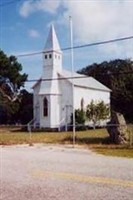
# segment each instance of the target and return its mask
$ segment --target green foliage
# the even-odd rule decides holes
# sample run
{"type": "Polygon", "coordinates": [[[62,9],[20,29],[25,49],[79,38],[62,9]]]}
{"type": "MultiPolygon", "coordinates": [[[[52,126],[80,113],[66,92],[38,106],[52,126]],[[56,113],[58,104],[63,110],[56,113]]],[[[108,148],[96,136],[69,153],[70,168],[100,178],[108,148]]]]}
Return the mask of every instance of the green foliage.
{"type": "MultiPolygon", "coordinates": [[[[86,130],[85,123],[87,118],[93,122],[94,127],[94,129],[96,125],[100,120],[104,120],[108,118],[110,114],[110,109],[109,105],[107,105],[102,101],[97,102],[97,103],[92,100],[88,105],[86,109],[86,113],[83,109],[76,109],[75,112],[75,120],[76,130],[86,130]]],[[[73,115],[71,115],[71,125],[73,122],[73,115]]]]}
{"type": "Polygon", "coordinates": [[[16,57],[14,56],[9,56],[9,57],[5,54],[4,53],[4,52],[0,50],[0,75],[3,77],[9,78],[9,79],[14,86],[18,89],[20,89],[21,86],[24,86],[24,84],[27,79],[27,77],[28,75],[24,73],[25,74],[20,74],[20,73],[22,70],[22,65],[18,62],[16,57]]]}
{"type": "Polygon", "coordinates": [[[8,57],[4,52],[0,50],[0,77],[2,77],[9,80],[10,84],[11,84],[14,91],[9,90],[9,87],[6,87],[6,83],[5,85],[0,85],[0,123],[5,123],[3,124],[10,123],[15,123],[17,119],[16,117],[16,113],[19,111],[20,107],[20,102],[18,99],[12,102],[11,100],[10,102],[10,95],[15,91],[16,94],[19,94],[21,87],[23,87],[28,75],[24,73],[25,74],[21,74],[22,68],[22,66],[13,55],[8,57]]]}
{"type": "MultiPolygon", "coordinates": [[[[76,130],[85,130],[86,128],[85,127],[86,115],[83,109],[76,109],[75,112],[75,118],[76,130]]],[[[71,124],[73,124],[73,115],[71,115],[71,124]]]]}
{"type": "Polygon", "coordinates": [[[84,125],[85,123],[86,118],[85,113],[82,109],[79,109],[75,110],[75,120],[77,124],[81,124],[84,125]]]}
{"type": "Polygon", "coordinates": [[[86,112],[86,115],[88,119],[93,121],[94,126],[95,128],[96,123],[100,121],[100,120],[104,120],[108,118],[109,116],[110,111],[109,106],[110,105],[107,105],[102,101],[97,102],[97,103],[92,100],[90,103],[91,104],[88,104],[86,112]]]}
{"type": "Polygon", "coordinates": [[[16,119],[18,119],[22,124],[26,124],[33,119],[33,94],[30,93],[25,90],[21,90],[20,95],[21,100],[20,102],[20,106],[18,112],[16,114],[16,119]]]}
{"type": "Polygon", "coordinates": [[[125,117],[127,121],[133,121],[133,73],[133,63],[130,59],[120,60],[122,59],[118,59],[108,62],[106,61],[99,64],[95,63],[79,71],[79,73],[94,77],[96,79],[108,87],[112,90],[111,95],[111,107],[114,111],[122,113],[125,117]]]}

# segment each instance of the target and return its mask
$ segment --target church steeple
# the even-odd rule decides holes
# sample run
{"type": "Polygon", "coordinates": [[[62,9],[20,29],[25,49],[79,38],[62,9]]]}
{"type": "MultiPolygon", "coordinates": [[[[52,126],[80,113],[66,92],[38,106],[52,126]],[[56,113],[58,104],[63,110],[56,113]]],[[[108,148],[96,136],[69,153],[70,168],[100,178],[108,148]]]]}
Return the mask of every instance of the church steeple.
{"type": "Polygon", "coordinates": [[[60,46],[55,32],[54,25],[51,25],[49,33],[45,46],[44,51],[60,51],[61,52],[60,46]]]}
{"type": "Polygon", "coordinates": [[[55,30],[53,25],[51,25],[50,29],[46,42],[44,50],[44,68],[49,67],[50,67],[56,70],[56,71],[60,71],[62,68],[62,54],[58,40],[56,35],[55,30]]]}

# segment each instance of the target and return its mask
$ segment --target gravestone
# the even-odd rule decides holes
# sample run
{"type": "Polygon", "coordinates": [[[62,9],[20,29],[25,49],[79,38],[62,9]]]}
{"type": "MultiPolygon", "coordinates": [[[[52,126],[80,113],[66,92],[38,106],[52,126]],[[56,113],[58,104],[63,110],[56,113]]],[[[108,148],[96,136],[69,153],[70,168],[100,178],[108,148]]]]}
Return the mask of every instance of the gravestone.
{"type": "Polygon", "coordinates": [[[126,143],[128,138],[127,137],[127,127],[126,122],[123,115],[119,113],[115,112],[112,114],[111,121],[107,123],[107,130],[110,136],[111,142],[117,144],[122,144],[126,143]]]}

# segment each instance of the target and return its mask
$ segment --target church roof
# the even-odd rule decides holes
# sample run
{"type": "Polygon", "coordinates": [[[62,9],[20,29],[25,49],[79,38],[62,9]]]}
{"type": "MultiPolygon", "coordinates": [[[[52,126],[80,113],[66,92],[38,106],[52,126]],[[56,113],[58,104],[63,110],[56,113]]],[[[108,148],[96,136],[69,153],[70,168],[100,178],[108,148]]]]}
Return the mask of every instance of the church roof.
{"type": "MultiPolygon", "coordinates": [[[[74,79],[73,80],[74,86],[85,88],[96,90],[100,90],[108,92],[111,92],[111,90],[107,87],[92,77],[87,76],[79,74],[75,72],[73,74],[74,79]]],[[[62,70],[62,72],[60,73],[58,73],[59,79],[60,77],[65,78],[71,83],[72,83],[72,72],[67,70],[62,70]]],[[[39,83],[42,83],[44,87],[43,88],[43,92],[46,85],[44,82],[45,81],[41,81],[41,77],[34,85],[32,88],[34,89],[39,83]]],[[[48,94],[48,91],[47,92],[48,94]]]]}
{"type": "Polygon", "coordinates": [[[51,25],[50,29],[46,42],[45,46],[44,51],[60,51],[61,52],[60,46],[58,41],[54,27],[54,25],[51,25]]]}
{"type": "MultiPolygon", "coordinates": [[[[96,90],[106,91],[107,92],[111,92],[111,90],[107,87],[92,77],[87,76],[79,74],[75,72],[73,74],[74,79],[73,80],[74,86],[85,88],[96,90]]],[[[67,70],[62,70],[61,74],[60,72],[58,73],[59,79],[60,77],[65,78],[71,83],[72,83],[72,72],[67,70]]],[[[39,83],[43,85],[42,89],[41,90],[42,94],[44,91],[45,90],[47,90],[46,85],[44,81],[41,81],[41,77],[34,85],[32,88],[34,89],[39,83]]],[[[49,91],[46,92],[49,93],[49,91]]],[[[50,82],[49,80],[48,82],[50,82]]]]}
{"type": "MultiPolygon", "coordinates": [[[[76,77],[73,80],[74,85],[80,87],[92,89],[106,91],[111,92],[111,90],[107,87],[92,77],[87,76],[79,74],[75,72],[73,73],[73,77],[76,77]]],[[[72,73],[71,71],[63,70],[62,69],[62,73],[58,74],[61,76],[67,78],[65,77],[70,77],[68,78],[72,77],[72,73]]],[[[72,79],[67,79],[68,81],[72,83],[72,79]]]]}

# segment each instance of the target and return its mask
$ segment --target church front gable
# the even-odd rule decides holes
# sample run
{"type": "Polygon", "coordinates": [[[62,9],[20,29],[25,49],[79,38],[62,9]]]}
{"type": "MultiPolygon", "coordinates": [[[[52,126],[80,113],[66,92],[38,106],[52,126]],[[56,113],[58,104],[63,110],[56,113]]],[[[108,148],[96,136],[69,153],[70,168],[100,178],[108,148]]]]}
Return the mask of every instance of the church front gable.
{"type": "Polygon", "coordinates": [[[34,115],[34,125],[35,127],[40,125],[40,102],[38,92],[39,94],[40,86],[40,82],[39,82],[32,88],[34,89],[33,98],[33,103],[34,113],[33,111],[34,115]]]}
{"type": "Polygon", "coordinates": [[[72,97],[72,85],[69,81],[64,79],[65,80],[61,80],[60,83],[61,98],[60,107],[61,105],[60,116],[61,126],[65,126],[67,122],[68,124],[70,123],[70,119],[71,117],[73,104],[72,97]]]}
{"type": "Polygon", "coordinates": [[[40,95],[40,127],[43,128],[57,128],[59,127],[60,117],[60,95],[40,95]]]}

